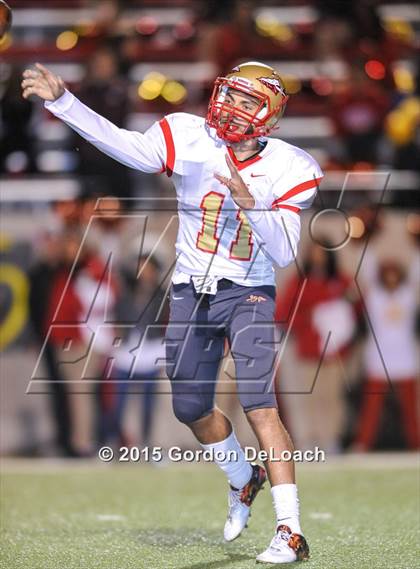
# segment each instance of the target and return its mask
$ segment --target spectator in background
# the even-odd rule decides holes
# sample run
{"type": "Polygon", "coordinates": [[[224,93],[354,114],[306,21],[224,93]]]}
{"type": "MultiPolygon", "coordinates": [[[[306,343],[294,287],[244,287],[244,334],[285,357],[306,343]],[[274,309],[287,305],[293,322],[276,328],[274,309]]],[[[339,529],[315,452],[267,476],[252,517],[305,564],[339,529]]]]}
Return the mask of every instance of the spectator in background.
{"type": "Polygon", "coordinates": [[[61,239],[63,258],[51,285],[50,301],[47,309],[48,315],[47,326],[53,325],[51,329],[50,340],[53,345],[59,374],[63,377],[69,398],[72,428],[71,441],[72,447],[79,456],[88,455],[92,452],[94,444],[94,403],[93,396],[96,387],[103,374],[101,367],[105,356],[109,356],[114,334],[108,329],[103,329],[97,334],[98,328],[112,318],[112,311],[116,293],[116,288],[112,280],[107,278],[106,267],[89,244],[85,243],[79,252],[82,236],[76,227],[63,232],[61,239]]]}
{"type": "Polygon", "coordinates": [[[32,118],[34,106],[33,101],[23,99],[21,95],[21,89],[20,85],[21,77],[21,69],[12,66],[9,79],[6,86],[1,102],[0,109],[1,130],[0,145],[0,173],[31,173],[36,171],[35,150],[34,139],[30,123],[32,118]]]}
{"type": "MultiPolygon", "coordinates": [[[[393,60],[406,57],[410,52],[410,38],[404,38],[400,27],[399,31],[400,37],[396,34],[389,33],[377,7],[382,3],[378,0],[365,0],[361,1],[347,0],[317,0],[316,5],[318,10],[319,18],[314,30],[314,46],[317,59],[321,61],[343,59],[351,65],[362,54],[366,57],[382,61],[387,69],[393,60]]],[[[398,19],[392,19],[396,24],[401,23],[398,19]]],[[[387,18],[387,24],[392,20],[387,18]]]]}
{"type": "Polygon", "coordinates": [[[71,418],[67,390],[59,373],[53,344],[48,336],[47,316],[46,308],[50,303],[52,285],[60,265],[61,255],[61,244],[55,235],[45,234],[39,248],[42,253],[29,272],[30,289],[29,300],[29,310],[32,327],[39,348],[43,347],[43,363],[45,367],[50,381],[49,390],[51,409],[56,432],[56,443],[60,451],[66,456],[72,457],[77,455],[71,443],[71,418]]]}
{"type": "Polygon", "coordinates": [[[96,26],[95,31],[97,35],[110,36],[115,33],[115,25],[118,20],[123,2],[119,0],[91,0],[90,3],[95,11],[94,21],[96,26]]]}
{"type": "Polygon", "coordinates": [[[365,348],[365,366],[366,380],[353,450],[365,452],[374,446],[386,394],[392,388],[399,397],[401,408],[401,417],[408,448],[418,450],[420,443],[419,422],[417,408],[418,393],[417,374],[418,358],[415,333],[415,325],[418,305],[416,290],[418,274],[418,263],[413,264],[413,279],[408,279],[405,271],[398,261],[390,260],[380,264],[375,281],[371,282],[364,296],[367,312],[370,322],[368,338],[365,348]]]}
{"type": "MultiPolygon", "coordinates": [[[[309,449],[318,446],[328,453],[339,452],[345,417],[343,366],[339,363],[346,355],[355,330],[355,315],[350,288],[350,279],[338,270],[335,253],[316,243],[312,243],[304,263],[304,278],[295,277],[289,282],[284,294],[278,294],[276,321],[290,328],[295,340],[296,348],[296,372],[291,379],[293,387],[284,399],[284,408],[298,449],[309,449]],[[304,287],[300,298],[300,289],[304,287]]],[[[280,393],[285,393],[285,389],[280,389],[280,393]]]]}
{"type": "Polygon", "coordinates": [[[382,43],[385,37],[385,32],[376,8],[377,1],[365,0],[361,2],[354,2],[354,0],[342,0],[338,2],[334,0],[317,0],[316,4],[319,14],[319,20],[315,29],[315,47],[319,60],[344,58],[351,62],[360,51],[373,53],[381,51],[382,43]]]}
{"type": "MultiPolygon", "coordinates": [[[[126,82],[118,73],[118,61],[114,52],[109,47],[101,47],[93,54],[88,62],[86,75],[77,94],[82,101],[95,111],[120,127],[124,126],[128,115],[129,107],[128,86],[126,82]]],[[[110,195],[120,197],[131,197],[132,187],[129,169],[125,166],[115,161],[111,161],[102,153],[89,143],[75,134],[73,144],[78,150],[78,172],[82,178],[83,195],[110,195]]]]}
{"type": "MultiPolygon", "coordinates": [[[[116,397],[109,421],[110,427],[109,440],[117,439],[124,442],[124,415],[129,394],[141,394],[141,421],[140,444],[147,446],[150,442],[155,411],[157,380],[165,354],[163,341],[164,335],[164,326],[167,322],[168,316],[168,309],[166,299],[166,291],[161,288],[160,280],[161,266],[156,256],[142,256],[139,265],[141,271],[139,278],[131,272],[128,276],[127,291],[120,299],[118,307],[118,323],[123,326],[133,325],[132,329],[125,339],[125,347],[117,349],[115,361],[115,370],[112,375],[119,382],[115,384],[116,397]],[[136,351],[132,349],[136,346],[141,346],[136,351]],[[130,353],[130,349],[135,353],[130,353]]],[[[133,262],[133,268],[138,263],[133,262]]]]}
{"type": "Polygon", "coordinates": [[[135,230],[128,226],[131,219],[124,215],[124,207],[127,207],[127,202],[123,202],[117,198],[98,195],[93,195],[89,197],[86,196],[80,200],[80,223],[83,228],[88,229],[90,243],[94,246],[97,253],[105,263],[109,262],[111,254],[112,259],[113,269],[118,271],[122,258],[126,255],[127,241],[131,238],[138,237],[136,232],[133,237],[130,234],[135,230]]]}
{"type": "Polygon", "coordinates": [[[81,203],[80,199],[76,197],[77,198],[72,199],[57,201],[53,203],[53,211],[55,215],[55,219],[56,229],[60,229],[63,231],[73,229],[77,230],[80,226],[81,208],[81,203]]]}
{"type": "Polygon", "coordinates": [[[376,164],[378,160],[378,147],[383,131],[383,122],[389,107],[389,100],[382,86],[377,82],[372,81],[366,74],[363,68],[358,65],[349,67],[350,74],[343,88],[339,90],[332,96],[330,110],[335,129],[336,135],[341,142],[343,155],[334,157],[348,166],[358,162],[376,164]]]}
{"type": "Polygon", "coordinates": [[[199,36],[198,56],[201,61],[211,61],[216,64],[216,74],[223,74],[241,60],[252,59],[250,60],[261,59],[278,55],[279,47],[271,38],[264,37],[257,32],[254,15],[256,2],[249,0],[230,0],[223,2],[212,2],[206,3],[207,13],[203,14],[201,28],[199,36]]]}
{"type": "Polygon", "coordinates": [[[352,37],[352,29],[350,21],[351,8],[350,3],[341,1],[339,4],[335,1],[327,0],[318,0],[316,3],[319,15],[319,19],[314,30],[314,47],[317,59],[321,61],[333,58],[337,59],[341,59],[343,50],[350,44],[352,37]]]}
{"type": "Polygon", "coordinates": [[[131,13],[125,18],[123,14],[123,9],[131,6],[123,0],[83,0],[92,17],[85,21],[78,23],[76,30],[80,32],[78,42],[78,47],[83,55],[93,55],[97,50],[101,50],[105,46],[115,53],[121,54],[121,45],[125,43],[129,36],[134,37],[139,37],[135,32],[135,25],[136,21],[131,13]]]}

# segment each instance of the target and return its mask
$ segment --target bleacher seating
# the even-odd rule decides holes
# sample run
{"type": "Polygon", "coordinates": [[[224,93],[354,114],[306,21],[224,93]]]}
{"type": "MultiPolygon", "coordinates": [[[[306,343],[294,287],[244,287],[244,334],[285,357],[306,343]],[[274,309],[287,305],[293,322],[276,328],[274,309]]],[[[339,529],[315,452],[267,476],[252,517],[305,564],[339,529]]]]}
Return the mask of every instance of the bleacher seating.
{"type": "MultiPolygon", "coordinates": [[[[200,59],[199,45],[203,26],[210,24],[200,19],[202,4],[195,0],[154,0],[123,2],[117,21],[105,30],[98,22],[99,3],[76,0],[45,0],[41,3],[33,0],[14,0],[12,33],[0,43],[0,51],[2,58],[0,81],[5,83],[13,65],[22,68],[39,60],[61,75],[71,88],[76,88],[85,75],[85,62],[104,40],[119,46],[128,36],[138,40],[137,50],[126,69],[130,86],[131,107],[127,127],[135,129],[145,129],[159,116],[178,110],[188,110],[204,115],[211,84],[218,70],[215,62],[200,59]],[[184,86],[189,94],[175,105],[160,97],[147,101],[137,95],[137,87],[151,72],[158,72],[184,86]],[[57,39],[66,31],[73,35],[62,37],[62,43],[57,39]]],[[[321,18],[320,2],[279,2],[261,1],[254,9],[255,28],[262,38],[264,60],[281,71],[294,94],[277,135],[306,148],[315,154],[324,167],[328,167],[330,139],[334,132],[333,120],[329,111],[329,90],[319,89],[320,81],[333,81],[339,84],[348,74],[352,61],[334,58],[324,61],[318,60],[315,45],[315,34],[321,18]],[[274,41],[266,41],[268,36],[274,41]]],[[[416,2],[380,4],[378,14],[393,51],[390,63],[392,69],[403,69],[413,77],[415,49],[419,42],[420,18],[416,2]]],[[[52,119],[37,102],[34,129],[37,141],[37,165],[40,173],[71,173],[72,163],[66,143],[68,132],[64,126],[52,119]]],[[[393,88],[392,77],[383,79],[393,88]]]]}

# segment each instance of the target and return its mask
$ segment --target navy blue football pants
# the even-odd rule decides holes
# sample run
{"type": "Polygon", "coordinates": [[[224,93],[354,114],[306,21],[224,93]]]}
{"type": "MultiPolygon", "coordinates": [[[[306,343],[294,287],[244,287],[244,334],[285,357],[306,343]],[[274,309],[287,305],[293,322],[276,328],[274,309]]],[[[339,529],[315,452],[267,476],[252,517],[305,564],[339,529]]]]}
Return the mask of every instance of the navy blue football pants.
{"type": "Polygon", "coordinates": [[[213,409],[217,376],[224,353],[225,339],[227,338],[235,365],[236,384],[240,402],[245,411],[261,408],[277,408],[274,379],[276,358],[274,331],[275,286],[244,287],[223,278],[219,283],[216,295],[196,294],[192,283],[172,285],[170,301],[170,318],[166,333],[166,370],[171,382],[174,413],[180,421],[187,424],[195,421],[211,413],[213,409]]]}

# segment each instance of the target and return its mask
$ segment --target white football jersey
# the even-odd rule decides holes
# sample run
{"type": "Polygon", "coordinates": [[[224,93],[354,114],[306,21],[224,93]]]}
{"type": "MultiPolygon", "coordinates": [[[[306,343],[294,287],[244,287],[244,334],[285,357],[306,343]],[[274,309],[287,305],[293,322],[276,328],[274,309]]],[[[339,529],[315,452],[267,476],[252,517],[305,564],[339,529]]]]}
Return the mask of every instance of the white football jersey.
{"type": "MultiPolygon", "coordinates": [[[[68,91],[56,101],[45,103],[46,108],[101,150],[127,166],[149,173],[166,172],[172,179],[177,193],[179,217],[179,226],[176,248],[177,262],[172,282],[188,282],[192,276],[195,283],[205,278],[206,286],[224,277],[244,286],[274,284],[274,263],[284,268],[295,258],[300,232],[300,210],[310,207],[322,176],[321,169],[315,160],[306,152],[281,140],[269,138],[259,139],[263,147],[259,153],[243,162],[237,161],[230,147],[207,126],[204,118],[185,113],[174,113],[153,124],[144,134],[119,128],[87,107],[68,91]],[[255,200],[255,206],[252,210],[240,209],[233,200],[228,189],[214,177],[215,172],[230,178],[225,158],[227,152],[234,162],[255,200]]],[[[214,285],[202,290],[214,292],[214,285]]]]}
{"type": "Polygon", "coordinates": [[[364,297],[371,326],[365,346],[365,365],[368,375],[374,378],[386,380],[386,372],[391,382],[400,380],[416,378],[418,370],[418,356],[416,336],[415,332],[417,308],[416,289],[408,284],[403,284],[393,291],[389,291],[375,283],[364,297]]]}

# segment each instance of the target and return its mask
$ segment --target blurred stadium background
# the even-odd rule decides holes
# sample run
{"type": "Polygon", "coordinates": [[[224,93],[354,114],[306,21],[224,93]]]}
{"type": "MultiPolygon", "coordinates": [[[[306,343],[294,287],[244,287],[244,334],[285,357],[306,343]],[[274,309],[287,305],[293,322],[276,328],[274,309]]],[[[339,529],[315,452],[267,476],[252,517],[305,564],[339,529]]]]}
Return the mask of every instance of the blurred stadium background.
{"type": "MultiPolygon", "coordinates": [[[[173,418],[166,379],[145,382],[142,395],[116,392],[107,378],[104,362],[108,356],[99,346],[94,364],[98,383],[87,393],[76,393],[68,366],[57,365],[57,351],[62,350],[62,336],[50,338],[40,365],[50,383],[30,381],[67,276],[93,211],[99,219],[90,233],[73,285],[65,298],[62,321],[77,319],[104,270],[110,249],[115,254],[109,303],[117,321],[145,305],[148,294],[160,284],[163,295],[168,282],[166,272],[173,259],[174,223],[168,225],[175,208],[170,179],[131,171],[98,153],[48,113],[39,101],[20,98],[20,74],[37,60],[61,75],[70,87],[85,103],[120,126],[142,131],[165,114],[182,111],[204,115],[214,78],[242,60],[260,60],[278,68],[292,97],[276,135],[311,152],[326,173],[315,208],[303,217],[304,230],[299,260],[311,276],[279,369],[279,406],[299,449],[316,444],[331,454],[351,450],[419,448],[416,355],[419,213],[417,208],[420,176],[420,14],[416,2],[294,0],[290,1],[112,0],[9,0],[13,11],[13,28],[0,42],[1,149],[0,154],[2,211],[0,241],[1,454],[17,456],[90,456],[101,443],[119,443],[194,446],[192,436],[173,418]],[[327,255],[309,238],[308,225],[316,210],[336,208],[343,183],[347,187],[340,206],[349,217],[350,241],[327,255]],[[149,253],[159,240],[152,269],[136,282],[141,213],[150,217],[143,253],[149,253]],[[320,344],[330,329],[336,342],[325,356],[313,395],[292,395],[310,389],[321,355],[320,344]],[[390,377],[380,368],[366,312],[377,335],[390,377]],[[109,197],[97,206],[97,197],[109,197]]],[[[219,403],[237,423],[242,442],[254,442],[234,396],[234,384],[225,370],[220,387],[219,403]]],[[[279,331],[287,328],[288,310],[300,283],[295,266],[279,273],[279,331]]],[[[316,220],[316,239],[338,243],[343,236],[343,218],[334,211],[326,212],[316,220]]],[[[67,350],[69,361],[84,356],[88,339],[80,335],[67,350]]]]}

